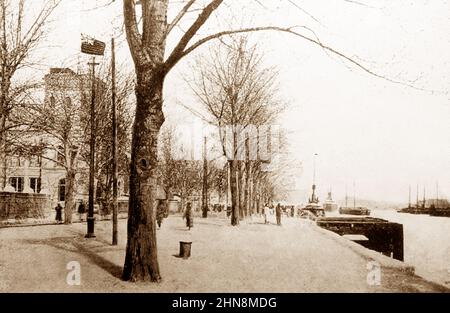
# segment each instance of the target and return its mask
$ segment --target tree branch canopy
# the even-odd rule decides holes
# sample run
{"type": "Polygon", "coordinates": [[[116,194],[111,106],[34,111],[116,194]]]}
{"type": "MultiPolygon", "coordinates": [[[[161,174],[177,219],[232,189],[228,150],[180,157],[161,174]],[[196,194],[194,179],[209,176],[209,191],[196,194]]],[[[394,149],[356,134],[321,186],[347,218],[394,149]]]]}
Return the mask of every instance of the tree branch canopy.
{"type": "Polygon", "coordinates": [[[141,51],[142,43],[142,39],[138,29],[135,7],[135,0],[124,0],[123,2],[124,20],[126,35],[128,43],[130,48],[131,54],[135,64],[139,64],[142,58],[142,49],[141,51]]]}
{"type": "Polygon", "coordinates": [[[184,16],[192,5],[194,4],[196,0],[189,0],[189,1],[182,9],[177,15],[174,19],[168,26],[166,32],[166,38],[171,31],[180,21],[184,16]]]}
{"type": "Polygon", "coordinates": [[[187,46],[192,38],[196,35],[198,31],[204,24],[209,18],[214,11],[222,4],[223,0],[213,0],[205,7],[195,21],[186,32],[182,37],[170,55],[165,63],[166,72],[169,72],[172,67],[185,55],[184,50],[187,46]]]}
{"type": "Polygon", "coordinates": [[[265,26],[263,27],[256,27],[239,29],[235,30],[231,30],[219,32],[205,37],[199,40],[193,44],[188,48],[182,52],[179,58],[181,58],[187,55],[204,44],[212,40],[218,39],[224,36],[242,33],[256,32],[265,31],[275,31],[288,33],[297,36],[314,44],[342,58],[358,67],[364,71],[372,75],[376,76],[380,78],[387,79],[380,75],[375,73],[360,63],[340,52],[324,44],[317,39],[312,38],[292,30],[294,27],[285,28],[274,26],[265,26]]]}

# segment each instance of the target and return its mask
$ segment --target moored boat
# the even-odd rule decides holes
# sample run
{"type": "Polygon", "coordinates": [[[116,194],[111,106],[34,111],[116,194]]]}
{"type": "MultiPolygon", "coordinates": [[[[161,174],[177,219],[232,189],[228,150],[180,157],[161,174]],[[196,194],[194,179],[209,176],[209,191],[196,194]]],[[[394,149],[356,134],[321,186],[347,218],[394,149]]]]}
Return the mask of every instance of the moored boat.
{"type": "Polygon", "coordinates": [[[337,211],[338,210],[338,206],[336,202],[332,199],[332,194],[329,190],[327,198],[324,203],[323,206],[324,211],[329,212],[337,211]]]}
{"type": "Polygon", "coordinates": [[[353,198],[353,207],[349,207],[347,204],[348,197],[347,196],[347,192],[346,190],[345,202],[345,206],[339,208],[339,213],[344,215],[362,215],[366,216],[370,215],[370,209],[367,208],[362,206],[356,206],[356,198],[355,185],[355,181],[353,184],[354,193],[353,198]]]}
{"type": "Polygon", "coordinates": [[[340,214],[353,215],[370,215],[370,209],[360,206],[356,206],[354,207],[341,207],[339,208],[339,212],[340,214]]]}

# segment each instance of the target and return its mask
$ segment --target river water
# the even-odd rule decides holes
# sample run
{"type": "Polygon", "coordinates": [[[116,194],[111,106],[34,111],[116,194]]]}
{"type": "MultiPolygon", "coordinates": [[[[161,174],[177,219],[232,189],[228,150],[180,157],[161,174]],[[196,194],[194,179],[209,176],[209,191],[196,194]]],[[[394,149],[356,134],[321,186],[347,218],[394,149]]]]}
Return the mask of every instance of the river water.
{"type": "Polygon", "coordinates": [[[380,218],[402,224],[404,233],[404,261],[409,264],[414,266],[416,270],[416,274],[428,280],[436,282],[444,285],[450,288],[450,218],[446,217],[434,217],[426,215],[419,215],[399,213],[394,210],[371,210],[371,216],[380,218]]]}

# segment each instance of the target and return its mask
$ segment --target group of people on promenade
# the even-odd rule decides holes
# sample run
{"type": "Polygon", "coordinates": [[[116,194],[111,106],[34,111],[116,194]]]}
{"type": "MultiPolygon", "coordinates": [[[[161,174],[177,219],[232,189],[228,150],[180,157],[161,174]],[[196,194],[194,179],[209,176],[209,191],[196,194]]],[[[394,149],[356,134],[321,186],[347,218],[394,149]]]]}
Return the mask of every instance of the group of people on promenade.
{"type": "MultiPolygon", "coordinates": [[[[269,215],[276,215],[276,224],[281,226],[281,218],[283,211],[282,207],[279,202],[275,207],[266,205],[262,209],[262,215],[264,218],[264,224],[269,224],[269,215]]],[[[168,215],[167,208],[164,201],[160,200],[157,205],[156,217],[156,221],[159,229],[161,228],[163,220],[168,215]]],[[[193,226],[194,218],[194,214],[191,202],[188,202],[185,209],[183,211],[183,219],[185,219],[186,227],[190,230],[193,226]]],[[[59,202],[55,208],[56,214],[55,220],[60,224],[63,220],[62,216],[63,208],[59,202]]],[[[83,201],[82,201],[78,207],[78,212],[80,216],[80,220],[82,220],[82,216],[86,211],[86,206],[83,201]]]]}
{"type": "MultiPolygon", "coordinates": [[[[55,210],[56,214],[55,219],[57,223],[62,223],[63,221],[63,214],[64,208],[59,201],[57,205],[55,208],[55,210]]],[[[80,201],[82,202],[78,205],[78,213],[80,221],[83,221],[83,215],[87,212],[86,207],[86,205],[84,201],[80,201]]]]}
{"type": "Polygon", "coordinates": [[[262,214],[264,218],[264,224],[269,224],[269,215],[274,215],[275,212],[276,220],[276,224],[279,226],[281,226],[281,219],[282,213],[283,211],[281,206],[280,203],[278,203],[275,208],[272,206],[265,205],[262,210],[262,214]]]}

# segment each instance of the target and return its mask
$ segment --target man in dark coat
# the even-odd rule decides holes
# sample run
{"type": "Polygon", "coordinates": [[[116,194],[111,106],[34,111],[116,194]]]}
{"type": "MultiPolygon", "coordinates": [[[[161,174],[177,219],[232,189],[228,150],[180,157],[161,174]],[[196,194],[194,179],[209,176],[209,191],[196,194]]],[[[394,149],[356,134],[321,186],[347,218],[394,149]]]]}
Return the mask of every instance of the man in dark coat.
{"type": "Polygon", "coordinates": [[[280,203],[278,203],[276,207],[276,215],[277,225],[281,226],[281,217],[282,211],[280,203]]]}
{"type": "Polygon", "coordinates": [[[83,214],[86,213],[86,207],[83,200],[82,202],[81,200],[81,202],[78,207],[78,212],[80,220],[81,222],[83,219],[83,214]]]}
{"type": "Polygon", "coordinates": [[[62,209],[63,209],[60,203],[59,202],[55,208],[56,213],[56,217],[55,219],[58,223],[62,222],[62,209]]]}
{"type": "Polygon", "coordinates": [[[189,203],[188,201],[186,209],[184,213],[184,217],[186,218],[186,225],[190,231],[191,226],[192,228],[193,226],[193,213],[191,205],[190,201],[189,203]]]}

